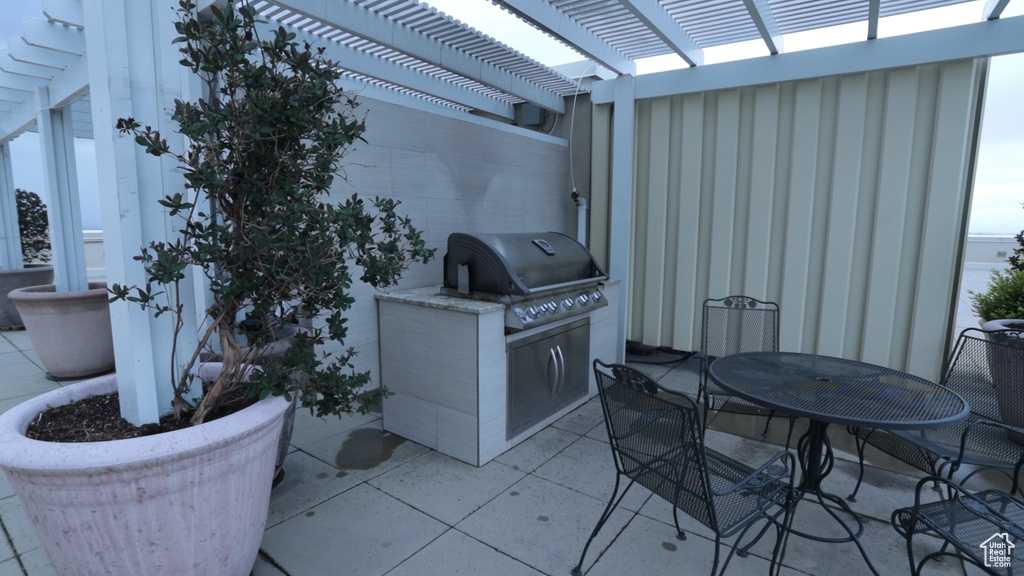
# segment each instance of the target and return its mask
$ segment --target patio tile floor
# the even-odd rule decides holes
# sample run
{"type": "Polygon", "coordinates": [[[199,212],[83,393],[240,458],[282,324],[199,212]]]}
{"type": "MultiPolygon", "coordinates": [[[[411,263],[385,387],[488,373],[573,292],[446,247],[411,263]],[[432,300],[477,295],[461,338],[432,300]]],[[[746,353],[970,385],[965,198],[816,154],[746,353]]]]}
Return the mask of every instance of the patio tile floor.
{"type": "MultiPolygon", "coordinates": [[[[255,576],[355,575],[360,576],[437,576],[485,574],[491,576],[568,576],[612,489],[614,476],[598,399],[594,399],[481,468],[473,467],[381,430],[379,414],[321,421],[299,410],[283,483],[274,489],[261,552],[253,571],[255,576]]],[[[676,540],[670,505],[636,485],[591,546],[584,569],[587,575],[664,574],[702,575],[709,573],[715,546],[708,529],[681,514],[680,519],[689,539],[676,540]]],[[[905,545],[888,523],[892,509],[911,504],[918,472],[875,457],[863,488],[853,508],[867,517],[863,543],[880,574],[908,574],[905,545]]],[[[0,576],[41,576],[53,574],[25,513],[4,478],[0,477],[0,576]]],[[[0,411],[59,384],[45,380],[25,332],[0,332],[0,411]]],[[[763,461],[785,443],[786,421],[773,421],[767,441],[759,437],[764,420],[721,417],[713,421],[707,444],[742,460],[763,461]]],[[[826,544],[790,537],[784,561],[784,575],[870,574],[853,544],[826,544]]],[[[836,467],[826,484],[836,494],[847,495],[856,480],[857,466],[840,426],[832,431],[837,453],[836,467]]],[[[696,390],[695,361],[668,365],[636,364],[640,368],[673,389],[696,390]]],[[[733,558],[727,575],[766,574],[774,538],[767,537],[745,558],[733,558]]],[[[811,533],[834,533],[836,527],[820,508],[806,501],[797,508],[796,524],[811,533]]],[[[959,564],[948,562],[934,566],[930,574],[961,574],[959,564]]]]}

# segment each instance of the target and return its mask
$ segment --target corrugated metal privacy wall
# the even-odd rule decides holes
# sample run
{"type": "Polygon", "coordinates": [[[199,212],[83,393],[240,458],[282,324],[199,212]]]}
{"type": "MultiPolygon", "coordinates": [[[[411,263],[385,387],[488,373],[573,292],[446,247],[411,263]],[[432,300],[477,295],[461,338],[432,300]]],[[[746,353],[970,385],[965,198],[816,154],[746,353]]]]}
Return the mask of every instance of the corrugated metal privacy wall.
{"type": "MultiPolygon", "coordinates": [[[[856,358],[937,379],[952,328],[987,59],[643,100],[636,104],[634,207],[628,339],[685,350],[700,348],[700,305],[705,298],[741,293],[781,305],[781,349],[856,358]]],[[[595,112],[595,137],[610,126],[610,105],[595,112]]],[[[600,206],[607,183],[595,182],[593,205],[600,206]]],[[[610,166],[602,161],[603,147],[595,146],[595,166],[610,166]]],[[[607,218],[607,211],[596,209],[594,218],[607,218]]]]}

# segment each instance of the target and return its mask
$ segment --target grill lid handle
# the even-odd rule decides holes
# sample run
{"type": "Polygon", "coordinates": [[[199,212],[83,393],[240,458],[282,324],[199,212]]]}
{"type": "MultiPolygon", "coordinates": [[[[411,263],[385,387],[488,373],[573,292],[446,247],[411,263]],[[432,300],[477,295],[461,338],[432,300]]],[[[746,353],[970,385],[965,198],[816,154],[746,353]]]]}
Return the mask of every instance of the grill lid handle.
{"type": "Polygon", "coordinates": [[[556,253],[554,249],[549,242],[542,239],[533,239],[532,243],[536,245],[548,255],[553,257],[556,253]]]}
{"type": "Polygon", "coordinates": [[[469,270],[469,266],[465,264],[460,264],[458,267],[458,294],[468,295],[470,293],[469,270]]]}

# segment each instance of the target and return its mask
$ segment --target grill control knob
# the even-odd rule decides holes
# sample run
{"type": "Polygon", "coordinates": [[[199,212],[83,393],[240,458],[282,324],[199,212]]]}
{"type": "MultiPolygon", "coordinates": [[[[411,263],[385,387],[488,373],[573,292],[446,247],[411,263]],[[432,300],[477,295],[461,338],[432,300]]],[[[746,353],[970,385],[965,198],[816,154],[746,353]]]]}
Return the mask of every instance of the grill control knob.
{"type": "Polygon", "coordinates": [[[573,306],[573,302],[571,298],[566,298],[562,301],[562,307],[566,310],[570,310],[573,306]]]}
{"type": "Polygon", "coordinates": [[[548,311],[548,312],[553,313],[557,311],[558,307],[554,301],[552,301],[547,303],[546,302],[545,306],[548,311]]]}
{"type": "Polygon", "coordinates": [[[535,318],[538,314],[539,312],[536,306],[531,306],[527,308],[526,312],[528,316],[535,318]]]}
{"type": "Polygon", "coordinates": [[[586,306],[589,302],[589,298],[587,294],[583,293],[578,296],[576,300],[577,304],[581,306],[586,306]]]}
{"type": "Polygon", "coordinates": [[[591,300],[595,303],[599,302],[602,298],[603,296],[600,291],[596,290],[595,291],[591,296],[591,300]]]}
{"type": "Polygon", "coordinates": [[[513,308],[513,311],[516,315],[523,323],[527,323],[533,319],[532,317],[528,316],[527,311],[519,307],[515,307],[517,308],[513,308]]]}

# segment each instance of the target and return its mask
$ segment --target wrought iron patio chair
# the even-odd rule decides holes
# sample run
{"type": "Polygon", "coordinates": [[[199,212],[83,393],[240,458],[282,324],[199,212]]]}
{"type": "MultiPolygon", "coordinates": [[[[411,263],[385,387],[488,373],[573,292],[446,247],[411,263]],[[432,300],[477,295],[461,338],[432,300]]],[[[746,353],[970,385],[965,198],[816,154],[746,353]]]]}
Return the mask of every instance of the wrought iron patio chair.
{"type": "Polygon", "coordinates": [[[781,565],[793,503],[793,483],[797,460],[788,450],[778,453],[757,469],[706,447],[696,402],[688,395],[667,390],[642,373],[624,365],[603,363],[595,359],[594,367],[609,440],[616,468],[615,486],[612,496],[594,528],[572,573],[579,576],[590,544],[635,482],[672,504],[677,536],[682,541],[687,537],[679,525],[678,512],[682,511],[713,530],[717,536],[711,575],[724,573],[734,553],[743,554],[774,525],[777,537],[770,568],[774,574],[781,565]],[[721,540],[735,537],[733,544],[719,571],[721,540]],[[762,522],[763,526],[738,550],[750,530],[762,522]],[[624,477],[630,480],[620,494],[620,481],[624,477]]]}
{"type": "Polygon", "coordinates": [[[999,470],[1011,479],[1012,493],[1018,490],[1020,463],[1024,458],[1024,429],[1012,425],[1006,420],[1024,416],[1024,343],[1013,330],[985,333],[978,329],[969,328],[961,332],[940,383],[964,397],[970,407],[970,413],[966,419],[952,426],[933,430],[911,430],[891,431],[851,428],[850,432],[855,434],[860,467],[857,484],[848,499],[853,502],[863,481],[865,447],[870,445],[928,474],[952,479],[962,466],[969,466],[971,471],[958,481],[963,484],[976,474],[986,470],[999,470]]]}
{"type": "Polygon", "coordinates": [[[1010,548],[1024,544],[1024,503],[1005,491],[992,489],[975,494],[964,490],[962,486],[948,479],[929,475],[917,483],[914,506],[895,510],[891,519],[894,529],[906,539],[908,559],[912,576],[919,576],[927,562],[952,557],[972,564],[991,576],[1006,576],[1013,574],[1010,548]],[[940,548],[924,555],[919,561],[915,561],[914,537],[919,534],[926,534],[938,538],[942,543],[940,548]],[[922,503],[922,491],[927,484],[945,484],[949,497],[937,502],[922,503]]]}
{"type": "MultiPolygon", "coordinates": [[[[718,357],[744,352],[770,352],[779,350],[779,308],[776,303],[761,301],[744,295],[735,295],[717,299],[706,299],[703,304],[699,399],[703,403],[705,428],[709,420],[709,411],[763,416],[767,418],[762,435],[766,435],[771,419],[779,413],[731,395],[714,384],[708,377],[708,366],[718,357]]],[[[794,419],[790,418],[790,437],[792,433],[794,419]]]]}

